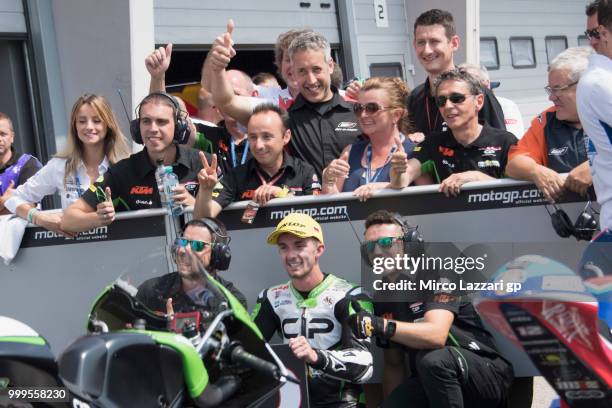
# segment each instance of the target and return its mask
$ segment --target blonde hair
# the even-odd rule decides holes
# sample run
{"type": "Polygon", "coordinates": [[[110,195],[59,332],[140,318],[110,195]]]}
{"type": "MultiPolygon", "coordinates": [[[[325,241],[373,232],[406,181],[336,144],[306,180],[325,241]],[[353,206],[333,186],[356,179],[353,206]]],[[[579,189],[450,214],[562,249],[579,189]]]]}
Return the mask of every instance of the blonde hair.
{"type": "Polygon", "coordinates": [[[66,163],[64,179],[65,185],[69,176],[76,173],[76,168],[83,162],[84,148],[84,144],[78,137],[76,126],[78,112],[83,105],[88,105],[93,108],[107,127],[107,132],[104,139],[104,153],[110,163],[113,164],[129,155],[129,149],[125,138],[119,127],[118,123],[110,105],[103,96],[92,94],[84,94],[77,99],[73,106],[71,114],[66,148],[56,155],[57,158],[66,159],[66,163]]]}
{"type": "Polygon", "coordinates": [[[414,129],[409,119],[409,113],[406,104],[407,99],[410,93],[410,90],[405,82],[400,77],[371,77],[365,81],[360,91],[361,92],[380,89],[386,91],[388,98],[389,106],[387,107],[394,109],[402,109],[402,115],[397,125],[399,129],[403,134],[407,135],[413,132],[414,129]]]}

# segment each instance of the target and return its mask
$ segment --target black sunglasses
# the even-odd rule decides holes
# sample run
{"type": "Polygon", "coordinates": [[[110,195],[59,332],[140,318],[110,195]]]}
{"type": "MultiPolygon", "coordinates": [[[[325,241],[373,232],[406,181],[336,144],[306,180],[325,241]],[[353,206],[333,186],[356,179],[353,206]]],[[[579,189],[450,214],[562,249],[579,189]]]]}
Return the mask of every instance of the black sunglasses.
{"type": "Polygon", "coordinates": [[[436,105],[440,108],[444,107],[446,104],[447,100],[451,100],[449,101],[454,104],[459,104],[464,102],[469,95],[465,95],[460,93],[453,92],[448,96],[437,96],[435,100],[436,101],[436,105]]]}
{"type": "Polygon", "coordinates": [[[359,103],[355,103],[353,106],[353,110],[356,115],[360,115],[364,111],[369,114],[374,114],[378,111],[392,109],[383,107],[376,103],[372,102],[364,105],[363,105],[359,103]]]}
{"type": "Polygon", "coordinates": [[[210,246],[211,244],[212,243],[196,240],[190,240],[183,238],[176,238],[175,243],[176,247],[187,247],[187,245],[190,245],[192,250],[195,252],[199,252],[203,251],[206,246],[210,246]]]}
{"type": "Polygon", "coordinates": [[[600,34],[597,27],[596,28],[590,29],[585,30],[584,35],[589,39],[593,38],[594,39],[600,39],[600,34]]]}

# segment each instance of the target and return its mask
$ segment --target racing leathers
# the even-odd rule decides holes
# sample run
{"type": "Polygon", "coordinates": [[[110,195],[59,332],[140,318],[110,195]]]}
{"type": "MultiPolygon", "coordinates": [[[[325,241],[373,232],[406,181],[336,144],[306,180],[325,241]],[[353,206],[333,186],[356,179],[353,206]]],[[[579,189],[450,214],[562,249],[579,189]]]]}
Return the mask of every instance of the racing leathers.
{"type": "Polygon", "coordinates": [[[331,274],[326,274],[324,280],[304,297],[290,282],[271,287],[262,291],[259,296],[252,317],[268,342],[277,332],[285,345],[291,338],[303,335],[317,354],[318,358],[316,364],[308,364],[308,381],[310,404],[314,407],[330,406],[339,407],[354,407],[360,403],[361,388],[358,384],[367,381],[372,375],[372,355],[370,351],[370,341],[358,339],[345,323],[346,318],[355,312],[351,302],[358,301],[360,305],[368,310],[372,310],[372,304],[361,288],[331,274]]]}

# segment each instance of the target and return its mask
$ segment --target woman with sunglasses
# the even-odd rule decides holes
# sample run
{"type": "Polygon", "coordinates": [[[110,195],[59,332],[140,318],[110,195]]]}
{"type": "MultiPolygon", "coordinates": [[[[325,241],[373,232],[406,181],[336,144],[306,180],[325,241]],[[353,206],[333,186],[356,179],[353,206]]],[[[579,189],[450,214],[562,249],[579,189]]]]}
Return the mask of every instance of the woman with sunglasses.
{"type": "Polygon", "coordinates": [[[6,203],[6,207],[12,212],[25,219],[48,230],[71,236],[60,229],[61,213],[51,213],[39,212],[36,206],[45,196],[59,193],[63,209],[78,199],[98,177],[102,176],[109,166],[129,155],[129,149],[111,107],[104,97],[93,94],[85,94],[77,99],[72,109],[66,148],[58,154],[24,184],[18,187],[6,203]]]}
{"type": "MultiPolygon", "coordinates": [[[[391,159],[399,160],[411,153],[415,144],[406,136],[411,132],[405,101],[409,94],[408,86],[399,78],[373,77],[365,81],[359,92],[358,101],[353,107],[361,128],[367,139],[352,144],[346,147],[339,158],[332,161],[323,172],[323,194],[352,191],[363,201],[372,196],[374,191],[388,187],[391,180],[402,177],[396,172],[391,172],[391,159]]],[[[407,184],[396,180],[396,185],[406,188],[407,184]]]]}

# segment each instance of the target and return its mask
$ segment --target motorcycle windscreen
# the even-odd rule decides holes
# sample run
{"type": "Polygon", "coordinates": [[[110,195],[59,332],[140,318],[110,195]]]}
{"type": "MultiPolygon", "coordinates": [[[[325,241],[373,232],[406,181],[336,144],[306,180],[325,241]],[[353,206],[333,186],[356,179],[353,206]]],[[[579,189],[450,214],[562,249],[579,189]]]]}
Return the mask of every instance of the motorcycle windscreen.
{"type": "Polygon", "coordinates": [[[144,319],[146,324],[146,328],[150,330],[167,330],[167,321],[165,317],[156,313],[148,308],[131,294],[123,287],[126,285],[124,281],[118,280],[108,288],[103,293],[94,304],[89,316],[88,327],[88,331],[92,332],[96,330],[92,322],[94,319],[105,323],[110,331],[122,330],[131,327],[137,319],[144,319]]]}

